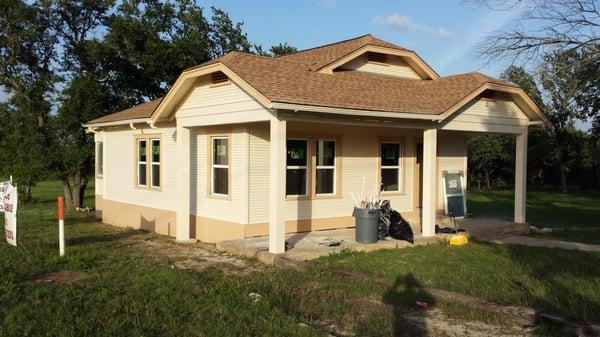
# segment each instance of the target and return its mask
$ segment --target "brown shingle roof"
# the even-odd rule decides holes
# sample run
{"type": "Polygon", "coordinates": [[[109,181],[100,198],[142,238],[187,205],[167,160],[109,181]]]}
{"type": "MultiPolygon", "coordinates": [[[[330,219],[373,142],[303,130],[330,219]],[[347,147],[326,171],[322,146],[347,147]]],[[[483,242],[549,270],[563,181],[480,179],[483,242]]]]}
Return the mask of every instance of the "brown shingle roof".
{"type": "Polygon", "coordinates": [[[292,61],[299,62],[308,66],[312,70],[317,70],[361,48],[366,45],[371,45],[402,50],[406,50],[406,49],[396,45],[377,38],[369,34],[359,37],[330,44],[280,56],[277,58],[292,61]]]}
{"type": "Polygon", "coordinates": [[[88,124],[104,123],[118,121],[133,119],[149,118],[160,103],[162,101],[163,97],[144,103],[137,105],[127,109],[92,120],[88,124]]]}
{"type": "MultiPolygon", "coordinates": [[[[443,77],[431,80],[417,80],[355,71],[335,72],[331,74],[325,74],[314,71],[368,44],[400,49],[402,48],[369,35],[274,58],[236,52],[232,52],[213,60],[187,70],[219,62],[227,67],[272,102],[379,111],[406,113],[441,114],[485,83],[513,86],[515,85],[478,73],[472,73],[443,77]]],[[[93,120],[90,124],[150,117],[163,98],[159,98],[153,101],[135,106],[129,109],[93,120]]]]}

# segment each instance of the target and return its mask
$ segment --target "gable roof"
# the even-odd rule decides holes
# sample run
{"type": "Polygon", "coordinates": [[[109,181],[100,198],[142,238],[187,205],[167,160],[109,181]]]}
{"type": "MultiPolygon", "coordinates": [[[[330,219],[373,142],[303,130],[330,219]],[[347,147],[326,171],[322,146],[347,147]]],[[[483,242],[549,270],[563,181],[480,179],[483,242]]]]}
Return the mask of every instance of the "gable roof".
{"type": "MultiPolygon", "coordinates": [[[[318,70],[349,55],[366,46],[374,46],[406,51],[403,48],[368,35],[332,44],[273,58],[238,52],[231,52],[223,56],[194,67],[184,70],[172,89],[165,97],[110,115],[88,122],[93,124],[138,118],[151,118],[155,122],[163,112],[172,109],[173,104],[181,95],[182,85],[191,85],[194,77],[216,71],[223,71],[237,83],[244,87],[268,109],[277,103],[321,107],[363,110],[391,113],[409,113],[413,116],[427,116],[438,115],[442,119],[449,115],[467,100],[487,89],[500,90],[526,96],[519,86],[478,73],[470,73],[436,78],[429,80],[417,80],[357,71],[346,71],[325,73],[318,70]]],[[[533,103],[523,99],[524,105],[533,103]]],[[[540,110],[534,105],[533,111],[540,110]]]]}
{"type": "Polygon", "coordinates": [[[316,47],[276,57],[279,59],[298,62],[307,65],[312,70],[317,70],[367,45],[370,45],[400,50],[406,50],[406,49],[375,37],[369,34],[362,36],[321,46],[316,47]]]}

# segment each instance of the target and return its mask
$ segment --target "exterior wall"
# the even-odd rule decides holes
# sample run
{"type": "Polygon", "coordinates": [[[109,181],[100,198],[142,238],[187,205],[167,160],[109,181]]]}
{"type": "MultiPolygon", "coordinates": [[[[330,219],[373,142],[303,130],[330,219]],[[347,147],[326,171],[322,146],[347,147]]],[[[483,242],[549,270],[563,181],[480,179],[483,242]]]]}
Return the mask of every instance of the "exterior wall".
{"type": "MultiPolygon", "coordinates": [[[[414,211],[413,188],[413,170],[415,158],[415,138],[421,133],[415,130],[394,128],[369,128],[353,126],[337,125],[334,132],[330,125],[314,123],[288,122],[288,136],[339,136],[341,147],[339,155],[341,159],[341,183],[337,182],[342,194],[338,197],[325,197],[312,200],[290,198],[286,200],[285,218],[288,231],[320,229],[353,226],[352,211],[354,203],[351,192],[358,198],[364,177],[364,195],[374,194],[378,187],[379,140],[400,140],[403,145],[403,164],[402,169],[403,193],[392,193],[384,196],[391,201],[393,207],[404,214],[409,214],[414,211]]],[[[267,123],[256,123],[249,126],[250,138],[250,146],[249,161],[250,165],[249,190],[249,218],[248,235],[267,225],[269,209],[268,197],[269,171],[269,127],[267,123]]]]}
{"type": "Polygon", "coordinates": [[[438,135],[438,152],[437,187],[437,207],[438,213],[444,214],[445,210],[444,201],[442,172],[445,170],[461,170],[465,173],[463,177],[466,185],[467,179],[467,137],[465,134],[458,132],[447,132],[441,131],[438,135]]]}
{"type": "Polygon", "coordinates": [[[148,128],[142,128],[135,130],[125,127],[109,129],[95,136],[96,140],[103,139],[104,155],[103,179],[96,178],[96,186],[104,186],[96,191],[96,208],[104,223],[116,225],[149,230],[168,235],[175,235],[175,217],[176,193],[175,174],[176,176],[175,143],[176,139],[175,128],[170,125],[156,130],[148,128]],[[161,189],[140,188],[136,186],[135,175],[135,139],[136,135],[155,135],[161,137],[161,189]]]}
{"type": "Polygon", "coordinates": [[[339,67],[344,70],[351,70],[367,72],[380,74],[415,79],[422,79],[417,72],[406,63],[401,57],[388,55],[387,60],[387,64],[372,62],[367,62],[367,58],[365,54],[339,67]]]}
{"type": "Polygon", "coordinates": [[[525,127],[529,126],[529,120],[525,113],[520,109],[512,99],[505,97],[500,97],[494,100],[478,98],[472,101],[458,111],[445,122],[442,128],[446,130],[458,130],[480,132],[495,132],[518,133],[525,127]]]}

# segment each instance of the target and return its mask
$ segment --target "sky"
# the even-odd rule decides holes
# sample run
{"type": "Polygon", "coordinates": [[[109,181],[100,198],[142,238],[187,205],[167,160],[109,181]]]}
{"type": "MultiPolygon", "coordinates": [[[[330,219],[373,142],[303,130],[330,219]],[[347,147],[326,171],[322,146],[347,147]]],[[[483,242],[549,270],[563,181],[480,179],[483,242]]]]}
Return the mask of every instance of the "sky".
{"type": "MultiPolygon", "coordinates": [[[[303,1],[267,0],[239,1],[231,0],[199,1],[207,10],[211,5],[226,10],[234,21],[244,22],[243,27],[251,42],[260,44],[267,49],[273,45],[285,42],[301,50],[366,34],[370,34],[416,52],[435,70],[442,76],[477,71],[496,77],[510,64],[506,62],[495,62],[491,64],[477,58],[475,45],[494,31],[510,28],[519,17],[523,8],[519,5],[508,11],[498,11],[463,0],[423,0],[415,1],[405,0],[371,1],[345,0],[307,0],[303,1]]],[[[576,122],[579,128],[586,130],[591,127],[590,123],[576,122]]],[[[533,67],[532,61],[527,67],[533,67]]]]}

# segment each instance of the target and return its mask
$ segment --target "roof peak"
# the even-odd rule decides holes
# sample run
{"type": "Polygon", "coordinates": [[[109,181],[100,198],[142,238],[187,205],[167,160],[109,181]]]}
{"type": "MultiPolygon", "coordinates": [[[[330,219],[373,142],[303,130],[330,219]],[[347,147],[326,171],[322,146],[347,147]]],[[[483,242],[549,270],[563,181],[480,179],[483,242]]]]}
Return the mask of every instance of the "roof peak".
{"type": "MultiPolygon", "coordinates": [[[[407,50],[404,48],[396,45],[387,41],[381,39],[369,33],[365,34],[351,38],[343,40],[332,42],[322,45],[313,47],[282,55],[280,55],[274,58],[284,58],[288,56],[312,51],[323,48],[331,47],[337,45],[359,40],[364,39],[368,39],[372,42],[377,42],[386,44],[397,48],[407,50]]],[[[369,43],[364,43],[367,44],[369,43]]]]}

